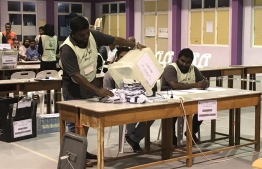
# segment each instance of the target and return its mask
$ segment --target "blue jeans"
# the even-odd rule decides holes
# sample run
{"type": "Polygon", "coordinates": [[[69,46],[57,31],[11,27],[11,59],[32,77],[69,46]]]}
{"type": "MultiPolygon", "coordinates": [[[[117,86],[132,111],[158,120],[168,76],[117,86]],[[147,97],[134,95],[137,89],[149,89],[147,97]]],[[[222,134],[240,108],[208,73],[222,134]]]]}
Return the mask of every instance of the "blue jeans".
{"type": "MultiPolygon", "coordinates": [[[[75,123],[71,122],[66,122],[67,128],[69,132],[71,132],[75,133],[75,123]]],[[[65,101],[73,100],[73,97],[68,94],[69,95],[63,95],[64,101],[65,101]]]]}

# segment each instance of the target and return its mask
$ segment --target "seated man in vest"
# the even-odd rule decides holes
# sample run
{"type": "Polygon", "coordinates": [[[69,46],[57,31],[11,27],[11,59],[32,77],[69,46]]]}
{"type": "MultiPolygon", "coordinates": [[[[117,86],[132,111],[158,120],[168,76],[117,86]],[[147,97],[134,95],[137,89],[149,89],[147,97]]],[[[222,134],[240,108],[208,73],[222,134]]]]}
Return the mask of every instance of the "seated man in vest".
{"type": "MultiPolygon", "coordinates": [[[[199,70],[198,68],[191,64],[194,58],[193,51],[188,48],[184,48],[186,49],[181,50],[178,56],[178,60],[175,62],[165,67],[162,77],[162,87],[161,85],[162,90],[182,90],[194,88],[205,89],[209,87],[209,83],[202,74],[199,70]]],[[[198,116],[196,113],[193,118],[193,127],[192,136],[195,142],[199,142],[199,140],[195,135],[198,131],[202,121],[198,121],[198,116]]],[[[174,130],[173,139],[173,145],[177,146],[177,138],[175,132],[175,126],[177,118],[178,117],[174,117],[173,120],[173,132],[174,130]]]]}

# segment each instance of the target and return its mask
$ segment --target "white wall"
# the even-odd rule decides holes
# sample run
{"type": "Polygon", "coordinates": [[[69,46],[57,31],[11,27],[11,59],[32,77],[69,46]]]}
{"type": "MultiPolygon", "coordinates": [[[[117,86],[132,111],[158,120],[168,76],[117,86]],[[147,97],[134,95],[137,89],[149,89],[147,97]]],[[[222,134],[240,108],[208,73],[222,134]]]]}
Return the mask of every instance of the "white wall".
{"type": "MultiPolygon", "coordinates": [[[[209,65],[210,67],[219,66],[225,66],[230,65],[231,61],[231,43],[230,39],[231,35],[231,16],[229,19],[230,24],[229,33],[229,45],[227,46],[207,45],[190,45],[189,42],[189,35],[190,31],[189,28],[190,24],[189,17],[189,1],[182,0],[182,5],[181,24],[181,48],[190,48],[195,52],[200,53],[200,56],[205,53],[211,53],[212,57],[209,61],[209,65]]],[[[230,8],[229,13],[231,13],[231,9],[230,8]]]]}
{"type": "Polygon", "coordinates": [[[1,0],[0,3],[1,11],[0,9],[1,15],[1,32],[5,31],[5,23],[9,22],[8,17],[9,19],[8,15],[7,10],[8,12],[7,4],[7,0],[1,0]]]}
{"type": "Polygon", "coordinates": [[[136,39],[136,41],[144,44],[143,39],[143,31],[144,29],[142,23],[143,14],[142,11],[143,1],[141,0],[140,1],[136,0],[135,2],[134,0],[134,25],[135,23],[134,28],[134,36],[136,39]]]}
{"type": "Polygon", "coordinates": [[[250,0],[244,0],[244,5],[243,3],[244,8],[243,15],[244,20],[243,25],[243,65],[251,65],[262,64],[262,47],[252,47],[253,41],[252,36],[252,32],[253,22],[252,20],[253,16],[252,5],[250,0]]]}

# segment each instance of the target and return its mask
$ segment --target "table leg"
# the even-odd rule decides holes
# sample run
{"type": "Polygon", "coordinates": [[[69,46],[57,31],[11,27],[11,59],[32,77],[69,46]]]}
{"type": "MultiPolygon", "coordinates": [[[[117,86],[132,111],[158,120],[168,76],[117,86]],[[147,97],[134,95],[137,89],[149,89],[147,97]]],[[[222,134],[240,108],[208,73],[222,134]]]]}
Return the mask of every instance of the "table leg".
{"type": "Polygon", "coordinates": [[[59,120],[60,118],[60,146],[62,143],[63,136],[65,132],[65,119],[64,121],[61,117],[62,112],[60,110],[59,112],[60,116],[59,120]]]}
{"type": "Polygon", "coordinates": [[[99,169],[103,169],[104,167],[104,126],[101,120],[101,118],[98,123],[99,123],[97,131],[98,133],[97,138],[98,142],[97,147],[98,145],[97,150],[97,168],[99,169]]]}
{"type": "Polygon", "coordinates": [[[229,112],[229,145],[232,146],[234,145],[234,109],[230,109],[229,112]]]}
{"type": "Polygon", "coordinates": [[[216,129],[216,120],[211,120],[211,139],[210,137],[211,141],[214,141],[216,137],[215,135],[216,129]]]}
{"type": "Polygon", "coordinates": [[[250,74],[249,81],[249,90],[255,90],[254,87],[255,85],[254,84],[255,82],[253,81],[257,78],[255,78],[255,74],[250,74]]]}
{"type": "Polygon", "coordinates": [[[168,119],[164,119],[160,120],[162,121],[162,160],[170,159],[172,156],[172,145],[173,127],[169,127],[172,126],[173,126],[173,119],[171,118],[166,118],[168,119]]]}
{"type": "Polygon", "coordinates": [[[146,128],[145,131],[146,129],[145,140],[145,149],[146,151],[150,151],[150,121],[145,122],[146,124],[146,128]]]}
{"type": "Polygon", "coordinates": [[[241,120],[241,110],[242,109],[238,108],[234,110],[236,111],[235,114],[235,145],[239,145],[240,143],[240,128],[241,124],[240,126],[241,122],[240,124],[241,120]]]}
{"type": "Polygon", "coordinates": [[[61,93],[62,92],[58,90],[54,90],[54,101],[53,99],[54,105],[54,112],[57,113],[58,111],[58,107],[56,103],[56,102],[61,101],[61,96],[62,98],[61,93]]]}
{"type": "Polygon", "coordinates": [[[253,87],[252,85],[253,91],[256,91],[256,74],[253,74],[253,87]]]}
{"type": "Polygon", "coordinates": [[[228,88],[233,88],[233,75],[229,75],[231,76],[228,76],[228,88]]]}
{"type": "Polygon", "coordinates": [[[190,158],[186,159],[186,165],[187,167],[191,167],[192,165],[193,160],[192,159],[192,135],[191,135],[192,133],[192,115],[187,115],[186,119],[187,118],[188,125],[186,129],[187,138],[186,139],[186,155],[190,156],[188,157],[190,158]],[[189,132],[190,130],[191,132],[189,132]]]}
{"type": "Polygon", "coordinates": [[[50,91],[51,90],[47,90],[46,96],[47,94],[46,98],[47,106],[47,114],[50,114],[52,112],[51,109],[51,100],[50,96],[51,98],[50,91]]]}
{"type": "Polygon", "coordinates": [[[260,149],[260,126],[261,110],[261,99],[256,107],[255,105],[255,140],[256,142],[255,147],[255,151],[258,151],[259,153],[260,149]]]}
{"type": "Polygon", "coordinates": [[[246,82],[247,76],[247,72],[245,68],[242,75],[241,74],[241,79],[244,79],[242,80],[241,81],[241,89],[243,89],[247,90],[247,80],[246,82]]]}

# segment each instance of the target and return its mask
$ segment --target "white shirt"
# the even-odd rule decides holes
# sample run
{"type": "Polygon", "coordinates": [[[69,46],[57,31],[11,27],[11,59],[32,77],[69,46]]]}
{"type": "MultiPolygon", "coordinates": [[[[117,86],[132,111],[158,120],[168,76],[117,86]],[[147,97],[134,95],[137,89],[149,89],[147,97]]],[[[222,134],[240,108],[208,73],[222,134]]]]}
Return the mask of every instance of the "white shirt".
{"type": "Polygon", "coordinates": [[[23,45],[19,47],[19,55],[24,56],[26,56],[26,50],[27,48],[23,45]]]}
{"type": "Polygon", "coordinates": [[[114,61],[117,50],[116,48],[111,51],[110,49],[108,52],[108,57],[107,61],[113,62],[114,61]]]}

